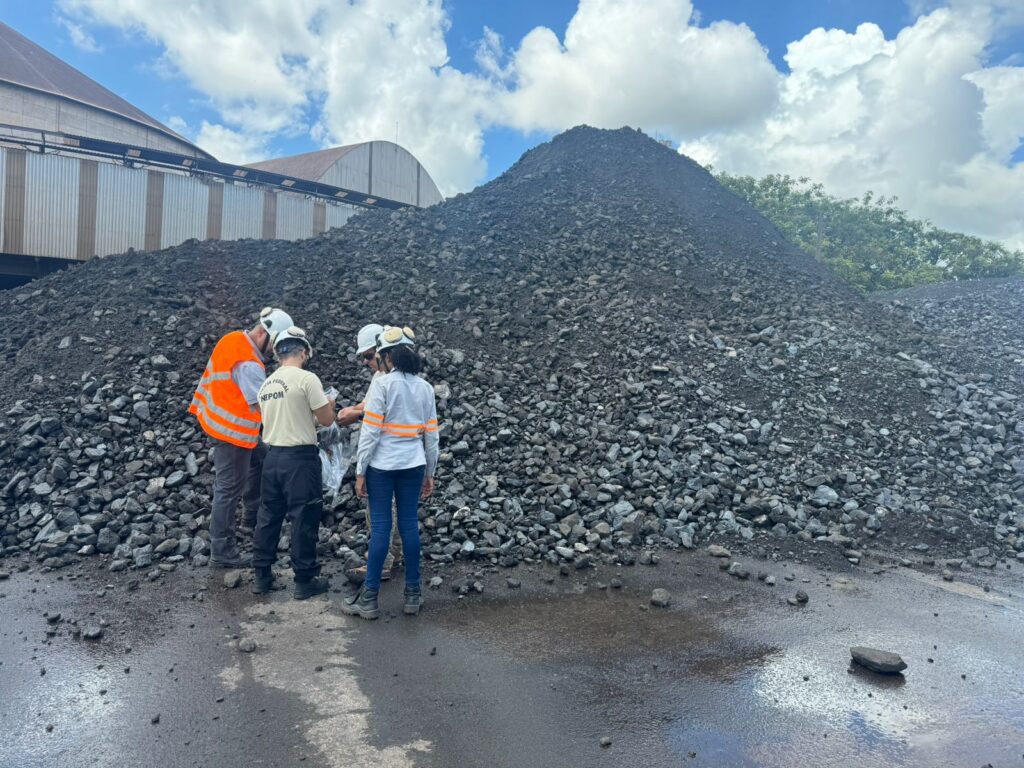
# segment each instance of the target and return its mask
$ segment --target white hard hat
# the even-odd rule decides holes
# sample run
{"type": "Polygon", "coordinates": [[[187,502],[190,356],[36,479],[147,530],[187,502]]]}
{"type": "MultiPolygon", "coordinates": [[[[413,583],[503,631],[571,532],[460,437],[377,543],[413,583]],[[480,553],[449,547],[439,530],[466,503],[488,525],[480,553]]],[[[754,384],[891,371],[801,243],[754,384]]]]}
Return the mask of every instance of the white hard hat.
{"type": "Polygon", "coordinates": [[[375,347],[377,338],[384,330],[384,326],[370,323],[364,326],[360,329],[357,335],[357,347],[356,354],[361,355],[366,352],[375,347]]]}
{"type": "Polygon", "coordinates": [[[377,338],[376,345],[378,351],[382,351],[392,347],[403,345],[415,345],[415,334],[411,328],[407,327],[396,327],[386,326],[377,338]]]}
{"type": "Polygon", "coordinates": [[[259,324],[267,331],[272,344],[278,334],[294,326],[291,316],[280,308],[266,307],[260,311],[259,324]]]}
{"type": "Polygon", "coordinates": [[[286,346],[291,347],[296,345],[287,342],[296,342],[305,346],[308,352],[309,358],[312,359],[313,355],[313,349],[305,331],[299,327],[293,326],[280,332],[277,336],[274,342],[274,352],[280,356],[282,347],[286,346]]]}

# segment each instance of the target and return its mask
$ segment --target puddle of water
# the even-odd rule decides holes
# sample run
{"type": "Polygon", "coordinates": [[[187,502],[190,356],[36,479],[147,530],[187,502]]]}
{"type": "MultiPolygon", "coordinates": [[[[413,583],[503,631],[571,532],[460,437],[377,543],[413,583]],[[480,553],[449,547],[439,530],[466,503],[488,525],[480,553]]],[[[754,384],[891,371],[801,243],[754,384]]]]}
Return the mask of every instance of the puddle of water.
{"type": "Polygon", "coordinates": [[[746,745],[741,736],[721,731],[712,731],[699,728],[684,728],[673,729],[669,739],[670,744],[677,754],[681,764],[691,764],[695,766],[728,766],[732,768],[762,768],[746,752],[746,745]]]}
{"type": "Polygon", "coordinates": [[[613,658],[618,664],[623,661],[649,663],[651,657],[656,657],[687,671],[713,679],[728,680],[776,649],[767,646],[743,647],[721,632],[708,617],[682,608],[662,609],[649,608],[639,596],[627,592],[587,593],[543,599],[536,598],[475,604],[466,610],[457,604],[438,615],[438,621],[444,627],[480,638],[513,654],[538,659],[592,662],[602,658],[613,658]]]}

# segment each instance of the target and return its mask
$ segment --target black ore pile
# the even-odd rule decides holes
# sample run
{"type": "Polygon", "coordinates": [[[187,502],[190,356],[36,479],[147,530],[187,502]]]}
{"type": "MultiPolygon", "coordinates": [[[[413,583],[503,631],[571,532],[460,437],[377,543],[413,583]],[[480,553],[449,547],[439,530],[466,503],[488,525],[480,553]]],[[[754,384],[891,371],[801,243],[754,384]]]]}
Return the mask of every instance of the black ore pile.
{"type": "MultiPolygon", "coordinates": [[[[1020,530],[1023,428],[1019,378],[956,368],[957,355],[906,308],[863,301],[694,163],[634,131],[576,128],[529,152],[501,178],[431,209],[364,214],[325,236],[302,242],[190,242],[173,249],[99,259],[0,297],[0,307],[11,321],[4,336],[0,433],[0,543],[6,556],[28,551],[53,568],[99,551],[115,568],[170,568],[185,558],[205,559],[211,475],[207,441],[185,409],[211,346],[226,330],[249,326],[262,305],[285,306],[318,345],[313,369],[348,402],[360,400],[368,381],[352,355],[355,331],[365,322],[407,323],[416,327],[438,395],[443,438],[438,493],[423,510],[424,556],[437,563],[466,558],[507,565],[544,559],[583,567],[598,560],[632,562],[641,548],[689,548],[715,542],[742,549],[859,557],[861,548],[962,558],[986,566],[1024,549],[1020,530]]],[[[324,519],[322,549],[346,557],[365,549],[363,512],[347,487],[324,519]]]]}

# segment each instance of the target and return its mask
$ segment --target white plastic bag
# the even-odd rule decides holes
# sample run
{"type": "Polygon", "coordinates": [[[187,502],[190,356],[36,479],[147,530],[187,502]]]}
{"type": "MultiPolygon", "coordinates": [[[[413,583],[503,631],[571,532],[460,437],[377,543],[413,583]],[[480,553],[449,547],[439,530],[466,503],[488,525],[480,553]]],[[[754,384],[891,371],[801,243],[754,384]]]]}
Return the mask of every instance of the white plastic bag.
{"type": "Polygon", "coordinates": [[[347,437],[335,423],[330,426],[318,430],[318,440],[322,471],[322,480],[325,493],[331,499],[335,498],[339,492],[354,452],[351,448],[351,444],[347,437]]]}

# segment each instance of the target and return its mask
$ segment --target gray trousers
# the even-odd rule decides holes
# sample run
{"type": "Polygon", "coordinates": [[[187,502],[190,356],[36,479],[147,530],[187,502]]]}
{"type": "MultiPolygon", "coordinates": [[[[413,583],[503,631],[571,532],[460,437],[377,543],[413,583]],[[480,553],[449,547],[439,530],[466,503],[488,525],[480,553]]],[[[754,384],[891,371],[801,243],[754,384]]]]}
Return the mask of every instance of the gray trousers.
{"type": "Polygon", "coordinates": [[[210,526],[211,550],[212,557],[229,557],[237,554],[235,512],[240,501],[246,496],[246,513],[251,502],[255,501],[253,519],[259,504],[259,487],[260,467],[253,474],[252,466],[254,455],[258,453],[262,464],[262,450],[242,448],[223,441],[215,440],[213,454],[215,475],[210,526]],[[255,476],[255,495],[252,491],[251,476],[255,476]]]}

